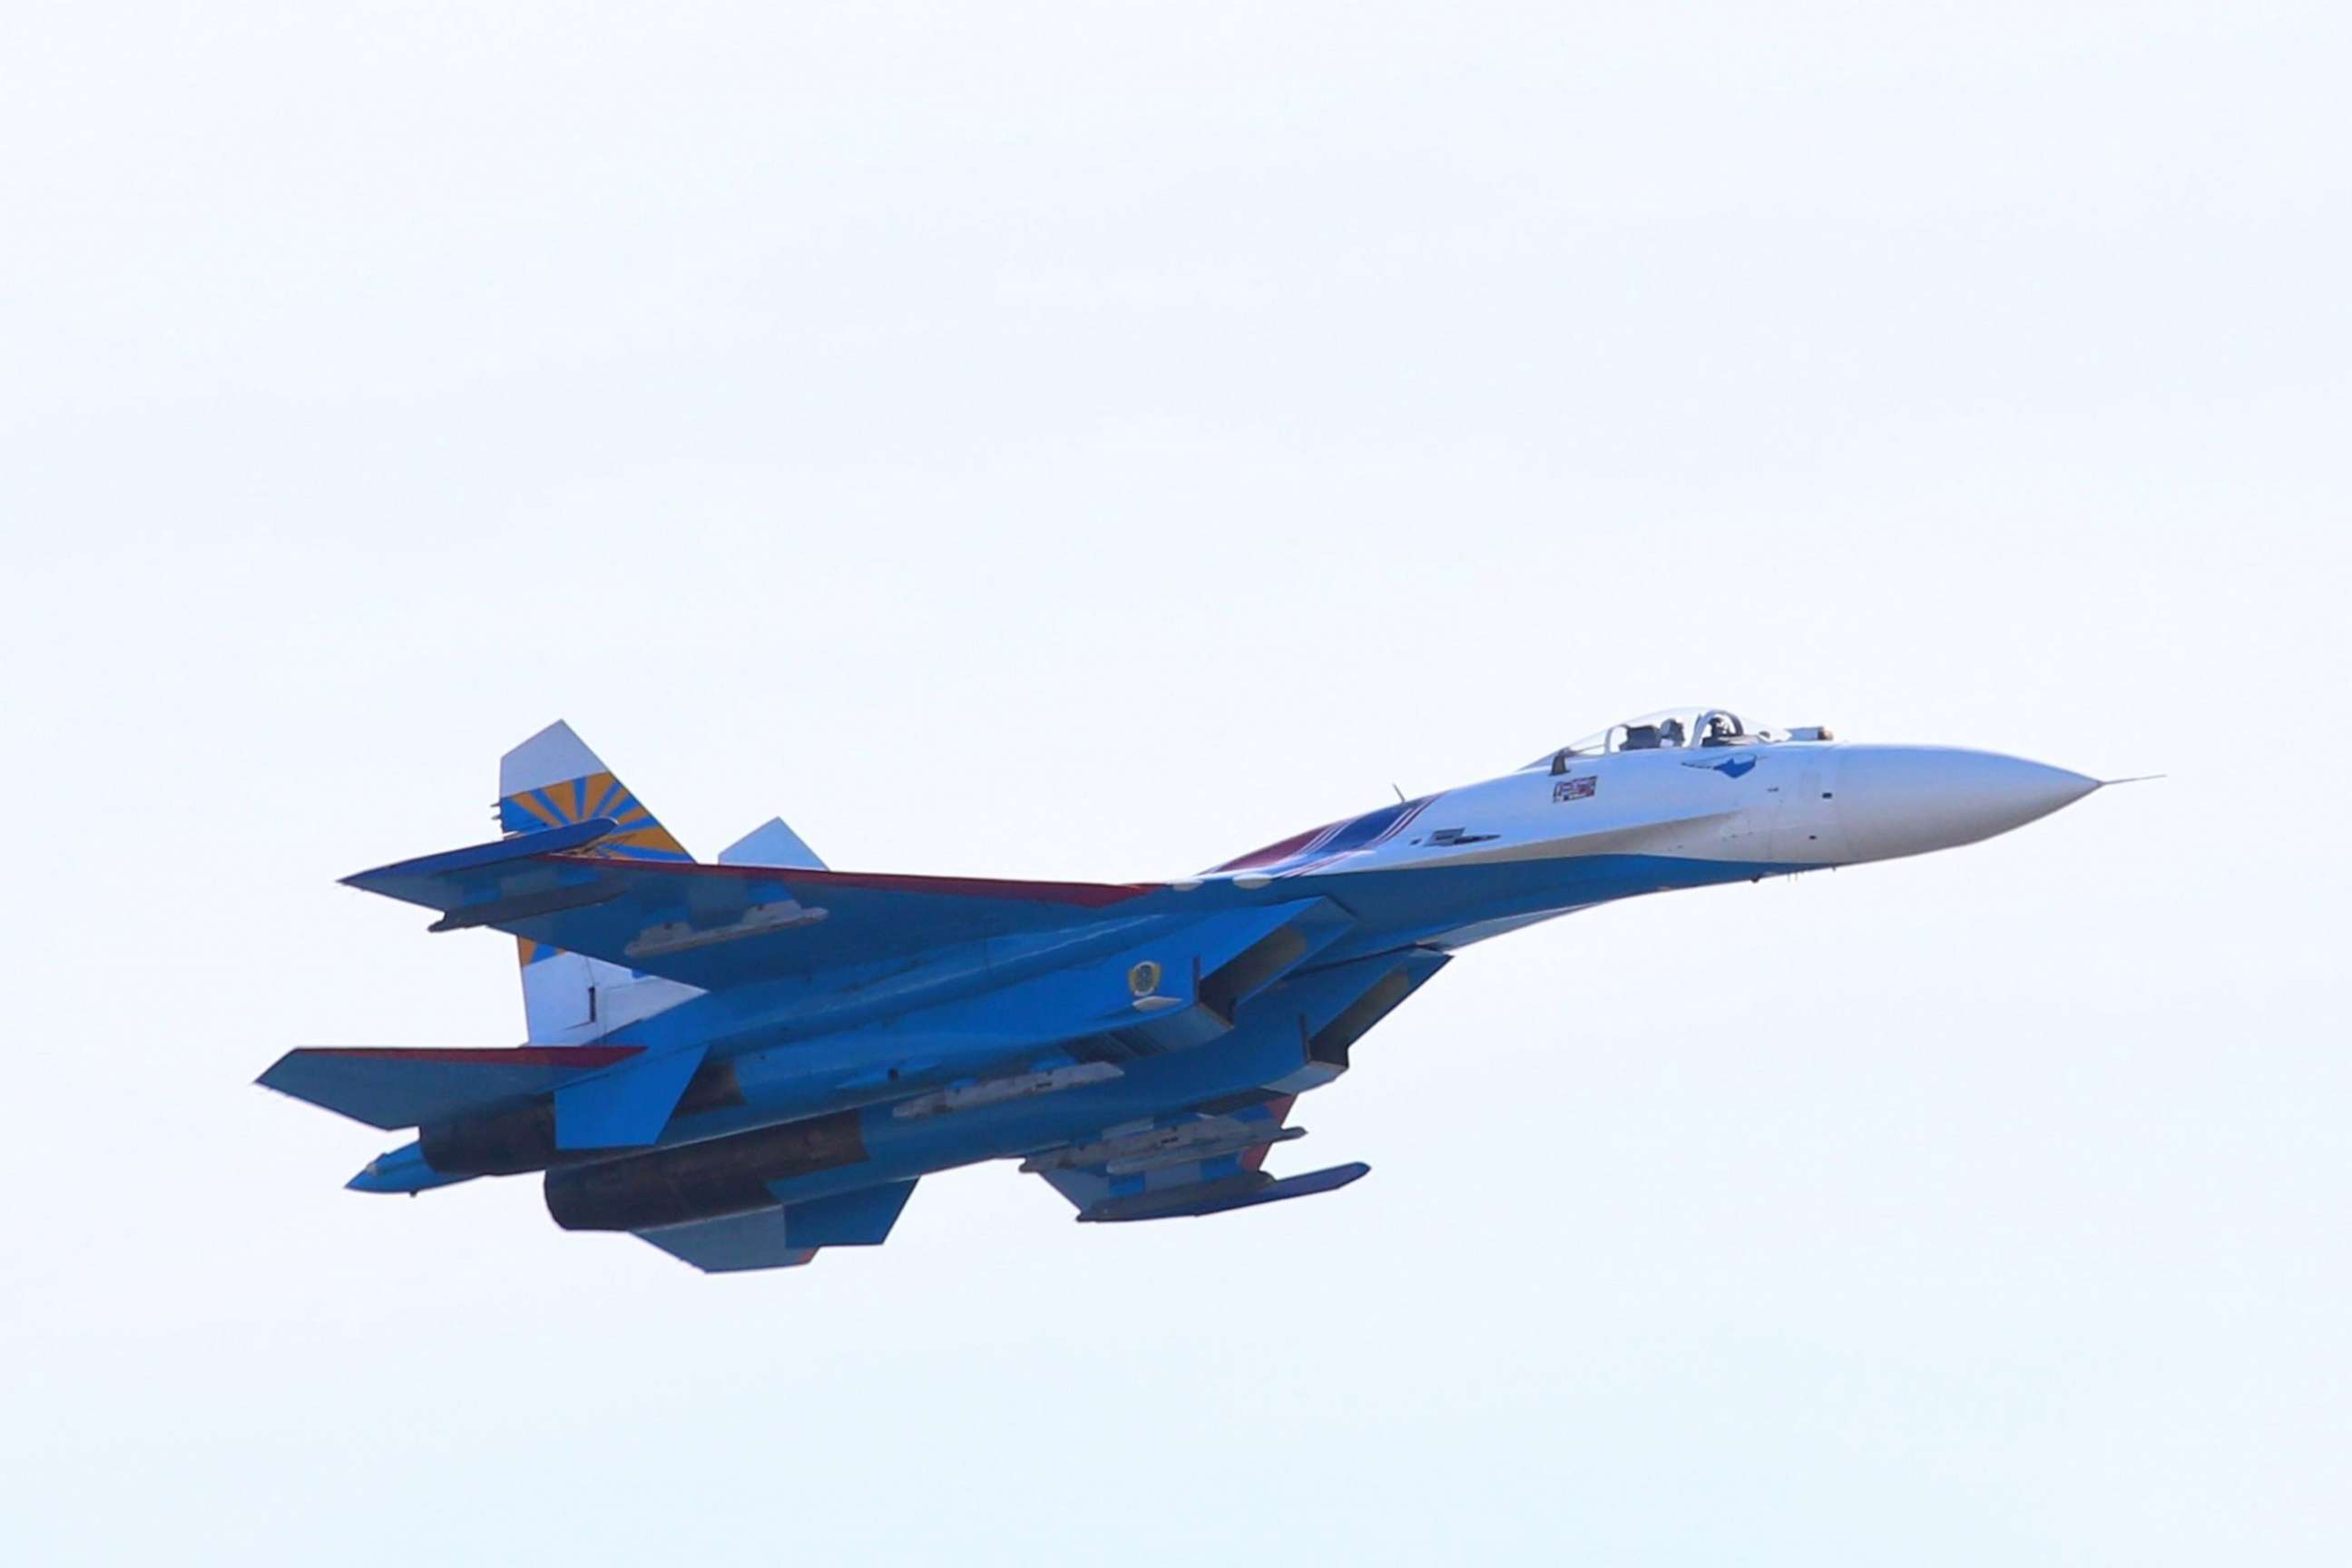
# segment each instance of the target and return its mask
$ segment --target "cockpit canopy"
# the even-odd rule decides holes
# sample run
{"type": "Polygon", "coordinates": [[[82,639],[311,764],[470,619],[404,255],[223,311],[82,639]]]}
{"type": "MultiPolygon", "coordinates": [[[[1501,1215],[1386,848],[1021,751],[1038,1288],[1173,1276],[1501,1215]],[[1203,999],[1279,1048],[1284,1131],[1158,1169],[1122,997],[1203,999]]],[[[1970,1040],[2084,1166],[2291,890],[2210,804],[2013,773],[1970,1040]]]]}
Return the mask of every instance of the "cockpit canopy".
{"type": "Polygon", "coordinates": [[[1786,736],[1771,731],[1751,731],[1737,714],[1721,708],[1675,708],[1647,714],[1612,725],[1536,760],[1528,768],[1548,766],[1563,758],[1597,756],[1629,751],[1698,749],[1776,743],[1786,739],[1825,739],[1826,731],[1797,731],[1786,736]]]}

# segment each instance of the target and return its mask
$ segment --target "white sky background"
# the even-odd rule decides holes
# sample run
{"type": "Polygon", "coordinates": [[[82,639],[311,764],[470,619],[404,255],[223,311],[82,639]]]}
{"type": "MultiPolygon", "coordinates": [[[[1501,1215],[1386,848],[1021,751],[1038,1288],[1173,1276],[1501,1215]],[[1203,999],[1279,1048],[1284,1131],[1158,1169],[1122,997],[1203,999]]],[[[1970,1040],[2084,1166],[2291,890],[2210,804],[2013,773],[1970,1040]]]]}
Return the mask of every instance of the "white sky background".
{"type": "Polygon", "coordinates": [[[0,813],[10,825],[0,1349],[0,1556],[16,1563],[871,1562],[2340,1563],[2349,1553],[2345,967],[2351,16],[2343,5],[1229,6],[16,6],[0,40],[0,813]],[[632,1241],[560,1235],[529,1179],[393,1200],[340,1189],[389,1139],[248,1086],[293,1043],[513,1044],[521,1029],[509,945],[333,886],[341,873],[486,836],[499,752],[562,715],[702,854],[780,810],[836,866],[1111,879],[1181,873],[1312,822],[1502,770],[1623,713],[1686,700],[1864,737],[1982,744],[2103,774],[2170,772],[1991,844],[1923,860],[1615,907],[1473,951],[1367,1041],[1279,1169],[1366,1158],[1375,1174],[1344,1194],[1200,1223],[1080,1229],[1044,1185],[999,1166],[927,1180],[889,1246],[786,1274],[709,1280],[632,1241]]]}

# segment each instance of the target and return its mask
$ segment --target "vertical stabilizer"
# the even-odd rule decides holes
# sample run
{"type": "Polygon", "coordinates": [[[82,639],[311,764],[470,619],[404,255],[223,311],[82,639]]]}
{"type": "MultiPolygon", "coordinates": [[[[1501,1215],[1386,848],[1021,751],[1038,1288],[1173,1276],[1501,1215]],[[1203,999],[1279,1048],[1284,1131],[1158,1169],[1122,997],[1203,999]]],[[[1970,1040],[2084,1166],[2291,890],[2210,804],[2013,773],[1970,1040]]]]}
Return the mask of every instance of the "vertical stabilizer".
{"type": "Polygon", "coordinates": [[[559,826],[598,816],[613,818],[619,831],[599,842],[593,853],[628,859],[688,861],[693,858],[561,720],[514,748],[501,758],[499,814],[502,831],[512,833],[559,826]]]}
{"type": "Polygon", "coordinates": [[[718,858],[719,864],[821,870],[825,868],[824,863],[781,817],[773,817],[721,851],[718,858]]]}
{"type": "MultiPolygon", "coordinates": [[[[522,832],[598,817],[613,818],[619,829],[586,853],[634,860],[689,862],[692,857],[563,721],[558,721],[506,753],[500,763],[499,816],[503,832],[522,832]]],[[[699,994],[695,988],[518,938],[529,1041],[541,1044],[581,1044],[699,994]]]]}

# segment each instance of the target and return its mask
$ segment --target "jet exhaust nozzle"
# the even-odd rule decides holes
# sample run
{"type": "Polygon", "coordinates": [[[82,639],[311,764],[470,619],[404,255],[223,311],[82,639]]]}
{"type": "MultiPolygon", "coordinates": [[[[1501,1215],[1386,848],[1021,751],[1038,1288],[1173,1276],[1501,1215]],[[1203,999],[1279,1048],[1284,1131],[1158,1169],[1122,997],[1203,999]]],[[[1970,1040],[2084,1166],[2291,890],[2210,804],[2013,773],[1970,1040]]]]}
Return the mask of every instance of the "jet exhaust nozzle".
{"type": "Polygon", "coordinates": [[[853,1110],[619,1159],[550,1169],[543,1183],[547,1208],[559,1226],[568,1230],[636,1231],[708,1220],[780,1205],[769,1184],[864,1161],[867,1157],[859,1113],[853,1110]]]}

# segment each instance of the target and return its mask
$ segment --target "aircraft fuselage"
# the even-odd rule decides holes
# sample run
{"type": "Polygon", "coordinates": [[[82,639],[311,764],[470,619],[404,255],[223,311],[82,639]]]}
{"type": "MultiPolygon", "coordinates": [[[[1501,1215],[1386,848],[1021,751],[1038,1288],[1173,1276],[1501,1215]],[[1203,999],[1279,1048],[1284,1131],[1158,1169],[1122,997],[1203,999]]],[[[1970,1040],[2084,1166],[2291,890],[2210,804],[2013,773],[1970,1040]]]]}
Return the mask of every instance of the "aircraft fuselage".
{"type": "MultiPolygon", "coordinates": [[[[587,998],[586,1016],[517,1053],[399,1053],[464,1078],[486,1057],[520,1086],[544,1073],[545,1090],[459,1100],[451,1114],[418,1110],[419,1141],[379,1158],[351,1183],[362,1190],[415,1192],[474,1176],[545,1170],[549,1209],[565,1228],[631,1230],[709,1269],[802,1261],[813,1247],[878,1241],[921,1174],[992,1158],[1023,1158],[1094,1220],[1204,1213],[1330,1188],[1362,1173],[1352,1165],[1276,1182],[1257,1170],[1294,1098],[1347,1069],[1349,1047],[1465,945],[1614,900],[1919,854],[2003,833],[2083,797],[2097,781],[2010,756],[1950,748],[1837,743],[1819,731],[1768,737],[1712,711],[1632,721],[1499,777],[1388,805],[1277,841],[1196,875],[1157,884],[1028,884],[866,876],[787,866],[686,863],[664,830],[640,856],[603,849],[625,825],[592,815],[593,797],[628,799],[604,773],[577,779],[506,841],[363,874],[354,881],[445,910],[438,930],[488,924],[543,943],[645,965],[587,998]]],[[[385,1095],[415,1097],[414,1068],[328,1048],[294,1053],[263,1081],[386,1126],[385,1095]]]]}

